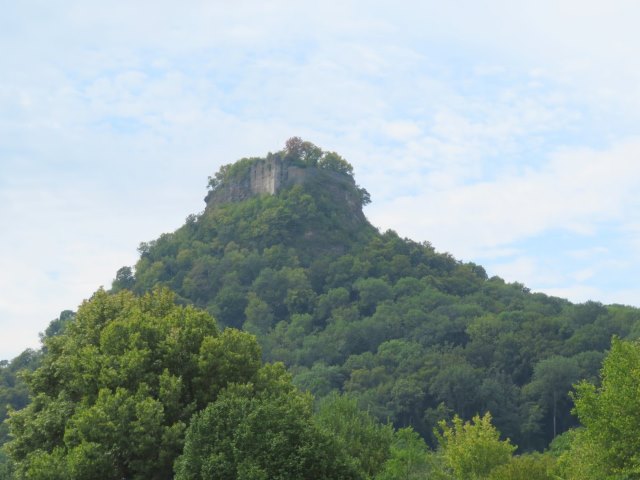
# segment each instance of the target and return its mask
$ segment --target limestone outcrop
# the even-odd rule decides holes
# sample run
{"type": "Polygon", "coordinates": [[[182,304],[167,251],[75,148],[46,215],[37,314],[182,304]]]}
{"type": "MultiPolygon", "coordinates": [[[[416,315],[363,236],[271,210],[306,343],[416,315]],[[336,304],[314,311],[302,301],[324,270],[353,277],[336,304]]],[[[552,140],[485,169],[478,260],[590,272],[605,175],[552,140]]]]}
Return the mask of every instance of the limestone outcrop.
{"type": "Polygon", "coordinates": [[[349,209],[361,213],[361,201],[358,195],[358,188],[351,176],[321,168],[295,165],[288,161],[277,156],[248,160],[242,169],[238,168],[230,178],[223,179],[216,188],[210,191],[205,199],[208,208],[231,202],[239,202],[258,195],[269,194],[275,195],[280,191],[295,185],[312,184],[328,191],[337,199],[343,200],[349,209]]]}

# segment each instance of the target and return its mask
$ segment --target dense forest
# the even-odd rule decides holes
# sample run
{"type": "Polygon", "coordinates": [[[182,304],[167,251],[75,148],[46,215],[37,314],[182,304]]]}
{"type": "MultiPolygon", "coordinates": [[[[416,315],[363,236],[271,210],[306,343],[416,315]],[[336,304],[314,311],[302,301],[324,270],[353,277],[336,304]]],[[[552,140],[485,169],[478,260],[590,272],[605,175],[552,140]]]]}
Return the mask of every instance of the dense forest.
{"type": "Polygon", "coordinates": [[[109,291],[99,290],[75,312],[64,311],[42,335],[43,347],[0,364],[0,419],[0,441],[6,445],[0,457],[0,478],[163,479],[439,478],[444,479],[640,479],[638,452],[640,368],[640,310],[620,305],[573,304],[488,275],[480,265],[462,262],[434,248],[372,227],[361,211],[370,200],[368,192],[355,183],[352,166],[339,155],[293,137],[282,151],[224,166],[209,179],[205,211],[188,217],[182,228],[140,245],[137,265],[119,269],[109,291]],[[259,174],[269,180],[273,192],[265,194],[259,174]]]}

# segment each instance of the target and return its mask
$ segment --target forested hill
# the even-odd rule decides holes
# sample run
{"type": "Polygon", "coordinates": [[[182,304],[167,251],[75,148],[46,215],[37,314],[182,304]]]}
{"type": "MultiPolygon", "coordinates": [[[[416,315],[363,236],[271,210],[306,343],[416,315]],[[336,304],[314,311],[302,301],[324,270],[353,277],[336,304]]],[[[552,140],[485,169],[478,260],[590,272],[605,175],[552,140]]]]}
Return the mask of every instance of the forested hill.
{"type": "Polygon", "coordinates": [[[520,283],[509,284],[497,277],[489,278],[481,266],[456,260],[450,254],[436,252],[430,244],[404,239],[391,230],[380,234],[361,213],[370,195],[354,182],[352,166],[335,152],[325,152],[313,144],[293,137],[284,150],[259,158],[248,158],[226,166],[210,178],[205,211],[188,217],[182,228],[140,245],[140,258],[134,268],[121,267],[111,288],[115,292],[128,288],[139,295],[161,285],[176,291],[178,302],[205,308],[224,326],[241,328],[258,336],[265,361],[283,361],[294,376],[294,383],[321,398],[335,390],[348,393],[381,420],[390,419],[396,427],[411,425],[429,441],[436,422],[455,413],[466,419],[489,410],[498,429],[523,449],[543,449],[554,436],[575,425],[568,392],[579,379],[595,379],[612,337],[635,338],[640,334],[640,311],[634,308],[590,302],[578,305],[539,293],[532,293],[520,283]]]}
{"type": "Polygon", "coordinates": [[[391,231],[380,233],[366,220],[361,208],[370,201],[367,191],[355,183],[352,166],[338,154],[293,137],[282,151],[224,166],[209,179],[206,207],[175,232],[141,245],[137,265],[119,269],[109,292],[101,288],[74,312],[66,310],[42,334],[43,347],[0,364],[0,480],[120,479],[387,480],[434,478],[445,480],[592,480],[638,478],[640,442],[640,341],[640,314],[640,309],[592,302],[575,305],[487,275],[483,268],[435,251],[430,244],[403,239],[391,231]],[[573,400],[581,426],[570,413],[573,400]]]}

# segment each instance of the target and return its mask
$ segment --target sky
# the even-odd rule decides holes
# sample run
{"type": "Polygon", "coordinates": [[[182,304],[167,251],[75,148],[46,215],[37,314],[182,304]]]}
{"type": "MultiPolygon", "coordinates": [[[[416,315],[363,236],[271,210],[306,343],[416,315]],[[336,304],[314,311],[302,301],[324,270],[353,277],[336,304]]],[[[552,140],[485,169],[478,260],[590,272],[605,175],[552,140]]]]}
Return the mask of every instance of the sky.
{"type": "Polygon", "coordinates": [[[138,244],[180,227],[188,215],[203,211],[207,180],[223,164],[281,149],[288,137],[299,136],[346,158],[354,167],[357,182],[370,192],[373,202],[364,213],[380,230],[393,229],[403,237],[429,242],[439,251],[483,265],[489,274],[525,284],[529,289],[582,302],[589,300],[640,306],[640,128],[640,2],[619,0],[415,1],[225,1],[0,1],[0,358],[39,346],[38,334],[64,309],[74,310],[100,286],[109,287],[119,267],[136,264],[138,244]]]}

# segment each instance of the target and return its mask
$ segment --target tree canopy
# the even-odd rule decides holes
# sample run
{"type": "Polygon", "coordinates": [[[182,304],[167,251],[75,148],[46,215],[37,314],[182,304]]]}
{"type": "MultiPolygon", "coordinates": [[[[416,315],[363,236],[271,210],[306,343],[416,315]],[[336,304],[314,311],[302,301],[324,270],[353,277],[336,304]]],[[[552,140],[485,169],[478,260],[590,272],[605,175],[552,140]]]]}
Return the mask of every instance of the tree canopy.
{"type": "Polygon", "coordinates": [[[262,369],[254,384],[232,385],[221,393],[218,398],[194,417],[187,432],[184,452],[176,464],[176,480],[250,479],[277,480],[300,479],[317,480],[362,479],[357,466],[350,456],[335,442],[330,432],[321,429],[314,421],[312,415],[312,398],[297,391],[282,369],[262,369]]]}
{"type": "Polygon", "coordinates": [[[138,298],[127,290],[113,295],[100,290],[80,307],[75,319],[62,334],[45,339],[46,352],[39,367],[26,379],[33,400],[26,408],[12,414],[9,422],[12,438],[7,447],[15,462],[19,478],[141,478],[171,478],[173,461],[181,453],[186,428],[193,413],[204,408],[231,382],[249,382],[256,378],[261,367],[260,348],[252,335],[229,329],[220,332],[215,322],[207,313],[191,307],[181,307],[174,304],[174,296],[168,290],[157,290],[138,298]]]}
{"type": "Polygon", "coordinates": [[[586,479],[596,478],[613,479],[640,479],[640,439],[638,435],[640,426],[640,342],[627,342],[614,338],[611,347],[602,367],[600,385],[584,381],[577,386],[575,394],[575,410],[583,427],[573,433],[569,450],[563,457],[568,477],[572,479],[580,475],[586,479]]]}

